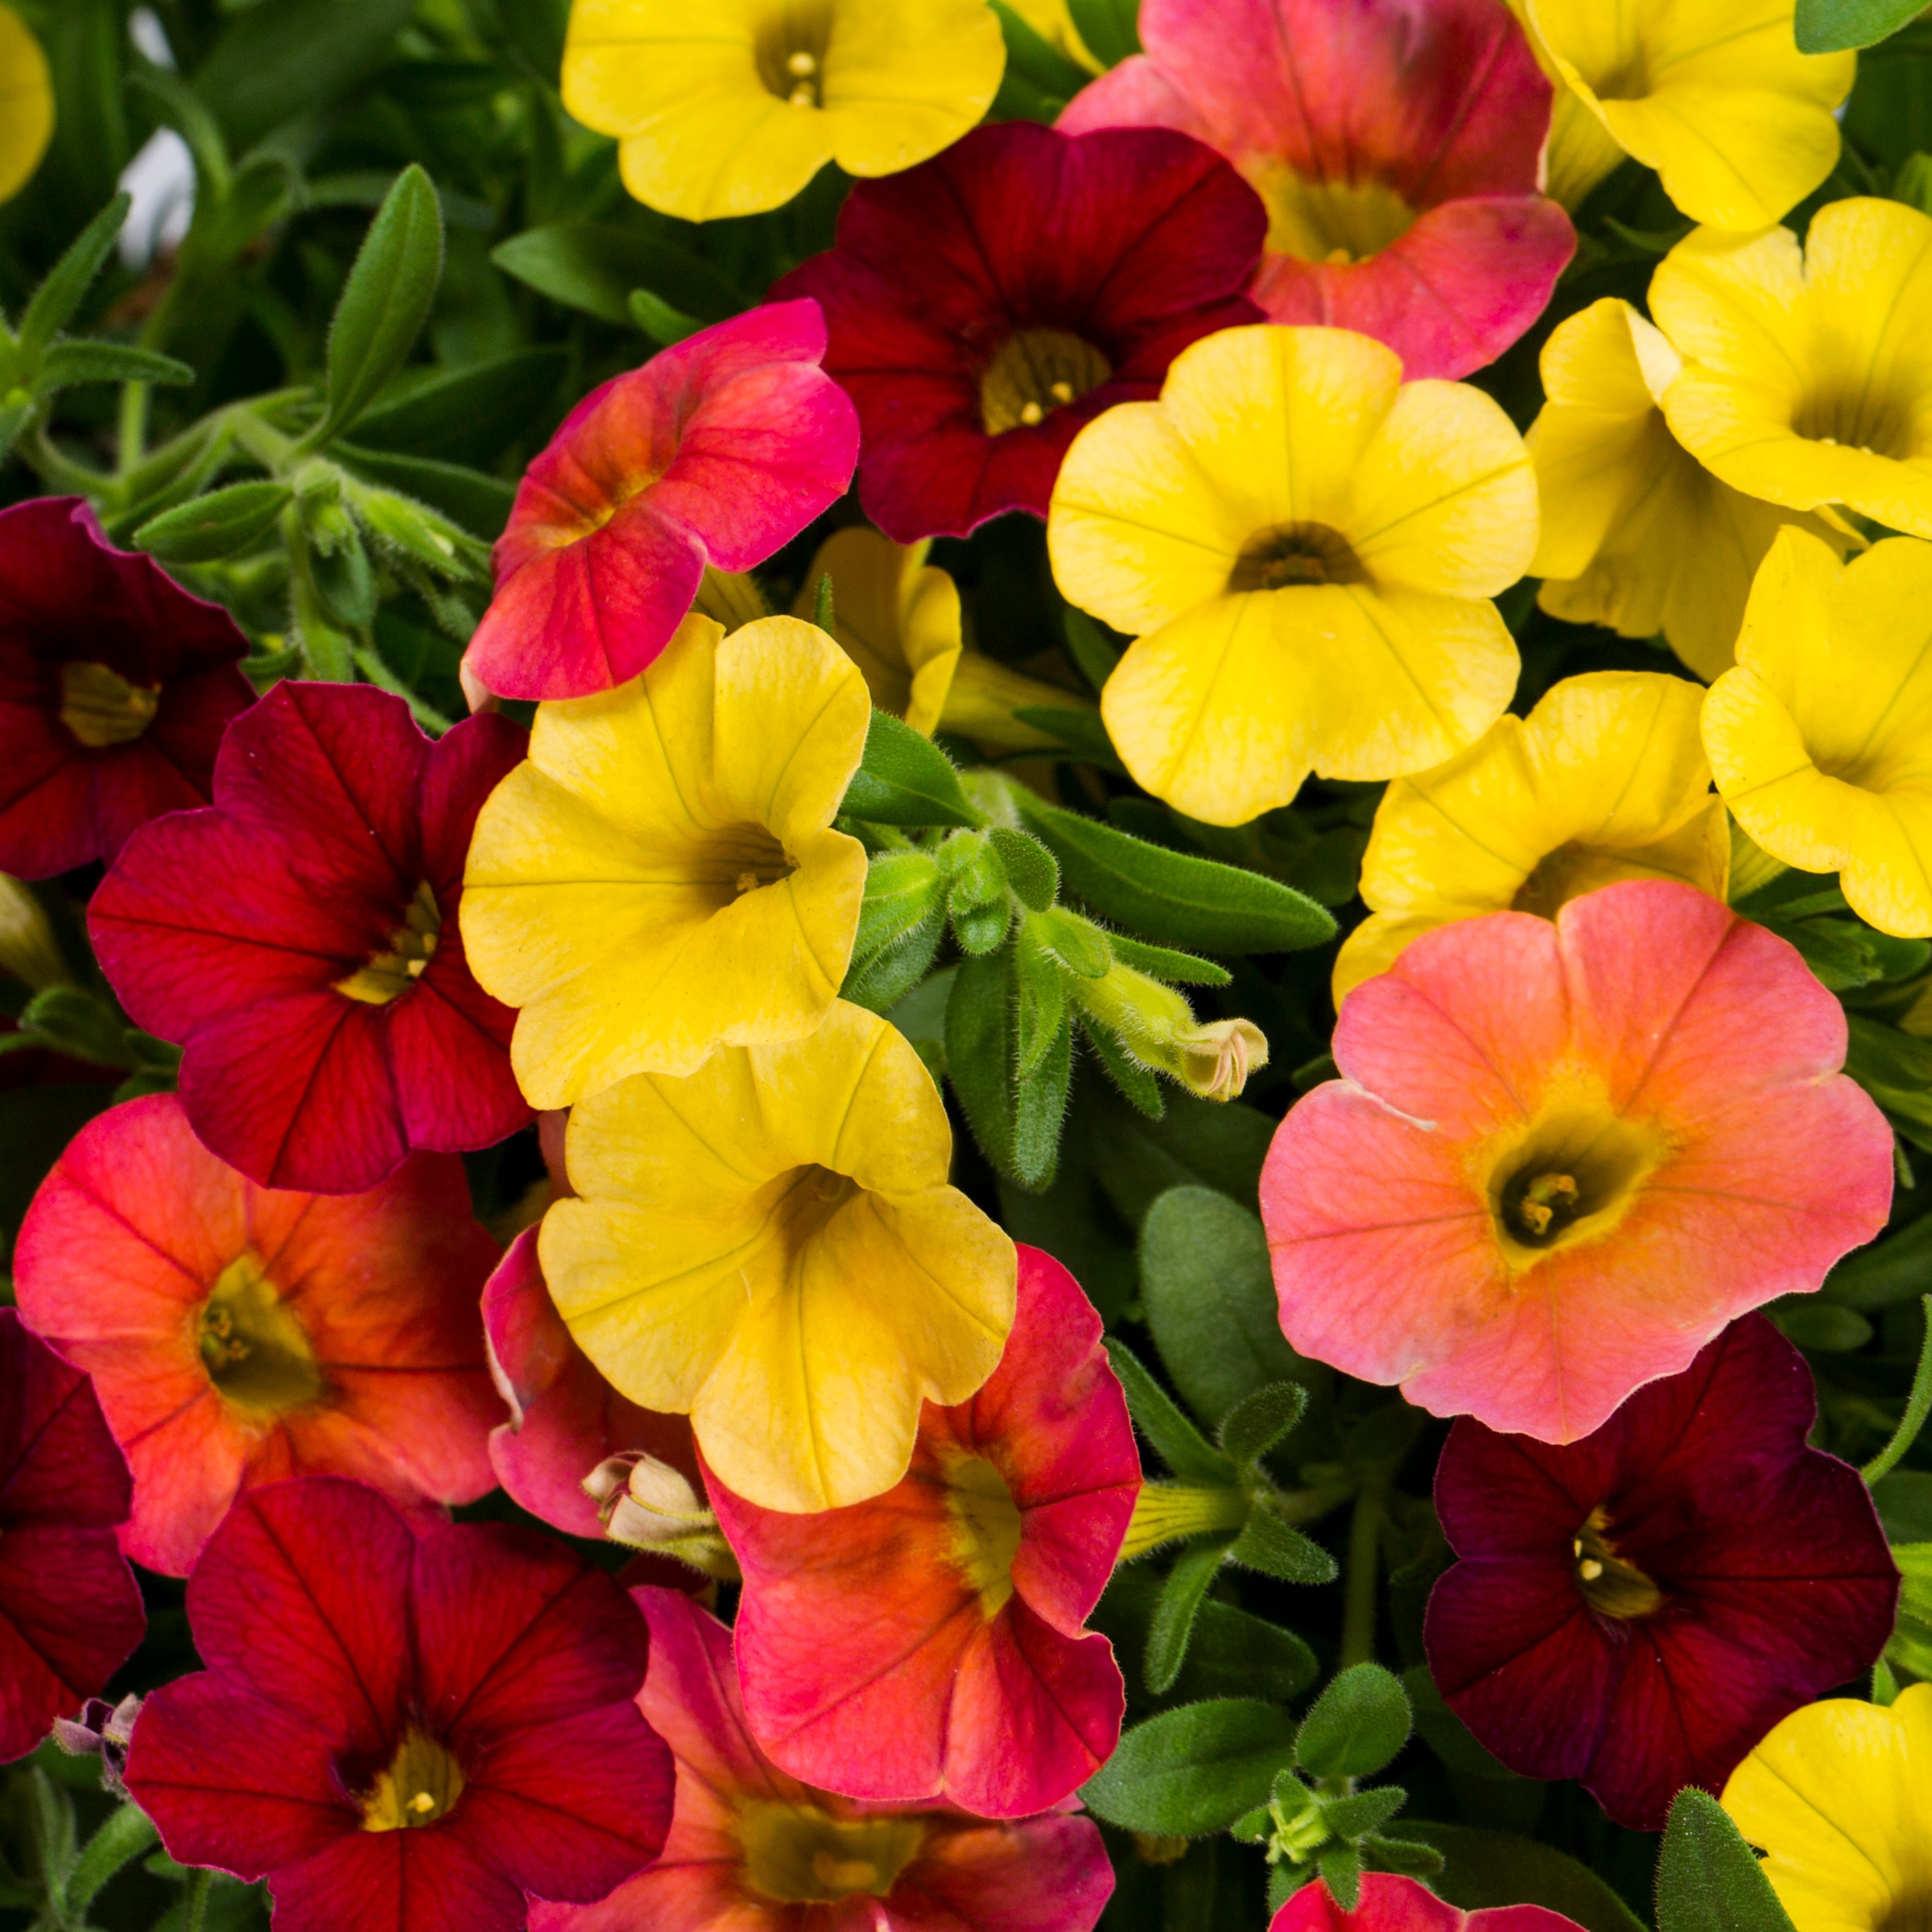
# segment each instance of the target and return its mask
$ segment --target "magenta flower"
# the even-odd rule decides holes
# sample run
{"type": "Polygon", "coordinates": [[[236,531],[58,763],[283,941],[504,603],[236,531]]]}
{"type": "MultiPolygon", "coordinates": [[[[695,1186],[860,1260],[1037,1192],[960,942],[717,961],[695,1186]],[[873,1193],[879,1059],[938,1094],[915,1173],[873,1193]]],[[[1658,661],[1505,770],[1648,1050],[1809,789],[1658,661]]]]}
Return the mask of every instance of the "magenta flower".
{"type": "Polygon", "coordinates": [[[1269,1932],[1583,1932],[1574,1920],[1544,1906],[1526,1905],[1489,1907],[1467,1913],[1443,1901],[1411,1877],[1371,1872],[1363,1876],[1360,1898],[1353,1912],[1342,1909],[1321,1881],[1311,1884],[1294,1894],[1274,1916],[1269,1932]]]}

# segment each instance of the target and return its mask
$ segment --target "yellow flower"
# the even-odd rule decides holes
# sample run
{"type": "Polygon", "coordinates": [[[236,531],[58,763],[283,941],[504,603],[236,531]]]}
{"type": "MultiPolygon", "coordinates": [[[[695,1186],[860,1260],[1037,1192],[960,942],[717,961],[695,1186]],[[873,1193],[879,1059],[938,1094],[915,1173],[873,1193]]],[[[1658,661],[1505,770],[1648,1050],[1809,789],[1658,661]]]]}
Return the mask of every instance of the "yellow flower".
{"type": "Polygon", "coordinates": [[[1738,665],[1713,685],[1703,708],[1703,736],[1719,791],[1745,832],[1765,852],[1800,870],[1839,873],[1839,887],[1853,910],[1876,928],[1900,936],[1932,935],[1932,544],[1909,538],[1885,539],[1846,565],[1817,539],[1792,529],[1781,532],[1757,576],[1738,644],[1738,665]]]}
{"type": "Polygon", "coordinates": [[[1805,248],[1782,227],[1748,237],[1699,229],[1661,262],[1649,291],[1652,315],[1686,365],[1663,394],[1663,409],[1679,442],[1722,480],[1744,493],[1802,510],[1843,503],[1890,527],[1932,537],[1932,217],[1897,202],[1860,197],[1827,204],[1811,221],[1805,248]]]}
{"type": "Polygon", "coordinates": [[[914,1048],[878,1016],[841,1001],[807,1041],[721,1052],[687,1080],[640,1075],[589,1100],[572,1112],[566,1138],[568,1175],[580,1197],[553,1204],[539,1233],[539,1257],[557,1307],[579,1344],[621,1393],[653,1410],[689,1413],[704,1457],[730,1488],[762,1506],[802,1513],[846,1505],[888,1490],[907,1469],[923,1400],[953,1405],[969,1397],[996,1366],[1014,1314],[1016,1256],[1009,1238],[947,1182],[952,1140],[941,1098],[914,1048]]]}
{"type": "Polygon", "coordinates": [[[1723,898],[1731,849],[1724,803],[1710,791],[1711,774],[1698,732],[1701,691],[1686,679],[1654,672],[1600,672],[1568,679],[1551,687],[1525,720],[1505,715],[1477,744],[1435,770],[1392,783],[1379,807],[1362,869],[1360,892],[1372,914],[1345,941],[1333,972],[1335,1003],[1360,981],[1387,969],[1413,939],[1451,920],[1513,908],[1551,918],[1569,900],[1619,880],[1653,877],[1679,880],[1723,898]]]}
{"type": "Polygon", "coordinates": [[[1671,200],[1694,221],[1746,231],[1774,223],[1828,175],[1840,151],[1834,111],[1848,95],[1856,67],[1853,54],[1801,55],[1794,38],[1795,0],[1511,0],[1557,90],[1549,159],[1550,191],[1571,208],[1627,154],[1657,171],[1671,200]]]}
{"type": "Polygon", "coordinates": [[[1096,74],[1103,71],[1103,64],[1092,54],[1084,40],[1064,0],[1008,0],[1014,13],[1041,38],[1077,64],[1096,74]]]}
{"type": "Polygon", "coordinates": [[[1364,781],[1431,768],[1476,739],[1504,710],[1518,675],[1516,647],[1490,599],[1521,576],[1538,541],[1536,482],[1521,440],[1496,403],[1471,386],[1435,379],[1403,383],[1400,359],[1384,345],[1344,330],[1261,325],[1228,329],[1193,344],[1173,361],[1158,402],[1119,405],[1085,427],[1069,449],[1050,506],[1049,545],[1057,581],[1071,601],[1136,638],[1103,691],[1101,715],[1125,762],[1139,783],[1192,818],[1236,825],[1292,799],[1307,773],[1364,781]]]}
{"type": "Polygon", "coordinates": [[[605,694],[539,705],[527,758],[497,788],[478,815],[459,916],[469,960],[481,985],[519,1012],[512,1044],[513,1066],[533,1106],[561,1108],[637,1072],[690,1073],[716,1047],[795,1039],[811,1032],[832,1006],[848,962],[864,891],[867,857],[859,842],[829,828],[862,751],[871,713],[862,676],[824,632],[787,617],[766,617],[724,636],[712,619],[692,616],[642,676],[605,694]]]}
{"type": "Polygon", "coordinates": [[[1850,1699],[1829,1699],[1801,1707],[1783,1719],[1732,1773],[1722,1802],[1745,1839],[1768,1854],[1762,1869],[1798,1932],[1917,1932],[1932,1922],[1932,1683],[1906,1688],[1889,1708],[1850,1699]]]}
{"type": "Polygon", "coordinates": [[[0,3],[0,203],[13,197],[32,177],[49,142],[54,126],[54,98],[47,61],[37,40],[13,8],[0,3]]]}
{"type": "MultiPolygon", "coordinates": [[[[1605,624],[1627,638],[1664,634],[1680,658],[1707,681],[1728,668],[1752,576],[1781,525],[1800,518],[1729,488],[1686,452],[1670,432],[1659,401],[1682,368],[1682,360],[1662,334],[1627,303],[1608,297],[1565,321],[1550,336],[1540,357],[1546,403],[1525,439],[1542,490],[1542,538],[1530,572],[1544,579],[1538,599],[1543,610],[1571,622],[1605,624]]],[[[1802,518],[1805,526],[1842,549],[1844,542],[1821,519],[1802,518]]]]}
{"type": "Polygon", "coordinates": [[[584,125],[618,138],[624,184],[636,198],[666,213],[698,221],[770,210],[791,200],[829,160],[855,175],[878,176],[908,168],[945,148],[980,120],[999,88],[1005,55],[998,21],[984,0],[574,0],[560,82],[565,105],[584,125]]]}

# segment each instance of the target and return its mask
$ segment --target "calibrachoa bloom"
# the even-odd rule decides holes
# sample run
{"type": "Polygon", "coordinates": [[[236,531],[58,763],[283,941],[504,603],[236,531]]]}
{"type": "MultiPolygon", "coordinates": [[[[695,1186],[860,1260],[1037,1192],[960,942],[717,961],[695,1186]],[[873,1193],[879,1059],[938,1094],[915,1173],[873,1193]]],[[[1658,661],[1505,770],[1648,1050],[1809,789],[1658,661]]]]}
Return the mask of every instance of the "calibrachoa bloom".
{"type": "Polygon", "coordinates": [[[456,917],[465,855],[477,808],[522,752],[522,734],[502,716],[475,717],[431,742],[399,698],[372,687],[284,681],[227,733],[216,766],[213,808],[156,822],[132,840],[91,902],[89,926],[100,961],[130,1014],[144,1028],[182,1046],[181,1100],[196,1130],[216,1153],[265,1186],[348,1193],[374,1186],[415,1149],[457,1151],[492,1145],[529,1121],[506,1051],[514,1016],[478,987],[465,960],[456,917]]]}
{"type": "Polygon", "coordinates": [[[1371,1383],[1401,1384],[1406,1398],[1437,1414],[1471,1414],[1491,1427],[1564,1443],[1591,1434],[1639,1386],[1680,1370],[1728,1321],[1778,1295],[1815,1290],[1831,1263],[1885,1224],[1893,1185],[1891,1133],[1872,1101],[1840,1072],[1847,1037],[1843,1012],[1791,947],[1685,884],[1633,879],[1571,900],[1551,921],[1513,911],[1465,920],[1424,935],[1344,1001],[1331,1047],[1344,1077],[1317,1088],[1292,1109],[1275,1136],[1261,1186],[1284,1334],[1298,1351],[1371,1383]]]}
{"type": "Polygon", "coordinates": [[[1293,1895],[1273,1917],[1269,1932],[1582,1932],[1573,1920],[1542,1905],[1521,1905],[1487,1908],[1466,1913],[1441,1899],[1416,1880],[1405,1876],[1369,1872],[1361,1876],[1360,1899],[1354,1911],[1342,1910],[1323,1882],[1310,1883],[1293,1895]]]}
{"type": "Polygon", "coordinates": [[[1766,1853],[1762,1869],[1799,1932],[1912,1932],[1932,1894],[1932,1683],[1914,1683],[1889,1708],[1849,1699],[1827,1700],[1791,1713],[1764,1740],[1733,1773],[1722,1800],[1744,1838],[1766,1853]]]}
{"type": "Polygon", "coordinates": [[[0,1308],[0,1764],[19,1758],[40,1744],[54,1719],[80,1711],[138,1644],[146,1623],[141,1595],[115,1534],[130,1512],[129,1472],[87,1379],[23,1327],[17,1311],[0,1308]]]}
{"type": "Polygon", "coordinates": [[[1336,1004],[1360,981],[1385,969],[1414,937],[1455,919],[1511,908],[1551,917],[1569,900],[1622,878],[1675,877],[1723,899],[1730,861],[1729,832],[1722,801],[1714,796],[1699,728],[1702,691],[1680,678],[1651,672],[1596,672],[1563,680],[1550,688],[1525,719],[1505,714],[1476,745],[1435,770],[1392,782],[1378,807],[1359,886],[1372,914],[1349,935],[1337,958],[1333,981],[1336,1004]]]}
{"type": "Polygon", "coordinates": [[[0,511],[0,870],[34,879],[115,856],[130,835],[152,817],[206,803],[221,735],[230,720],[254,702],[254,689],[237,666],[249,644],[226,611],[183,591],[150,557],[113,549],[84,500],[65,497],[29,500],[0,511]]]}
{"type": "Polygon", "coordinates": [[[633,1592],[650,1627],[650,1669],[638,1703],[653,1728],[668,1742],[676,1762],[675,1810],[661,1858],[601,1903],[583,1909],[539,1904],[531,1913],[532,1932],[935,1932],[939,1926],[997,1932],[1090,1932],[1113,1889],[1113,1875],[1098,1831],[1089,1819],[1055,1813],[1013,1823],[989,1823],[949,1809],[905,1810],[857,1803],[787,1777],[759,1752],[746,1729],[729,1631],[680,1592],[646,1587],[633,1592]]]}
{"type": "MultiPolygon", "coordinates": [[[[827,346],[824,319],[812,302],[769,304],[700,332],[589,392],[526,471],[494,556],[496,595],[464,654],[465,676],[487,691],[525,700],[576,697],[610,689],[642,672],[667,646],[698,595],[708,565],[733,573],[762,563],[838,497],[851,478],[858,450],[858,424],[845,394],[819,367],[827,346]]],[[[580,5],[572,27],[593,10],[580,5]]]]}
{"type": "Polygon", "coordinates": [[[1117,402],[1155,397],[1171,358],[1191,341],[1223,328],[1261,320],[1243,292],[1259,260],[1266,217],[1254,194],[1207,147],[1164,130],[1123,130],[1075,138],[1022,120],[978,128],[936,159],[901,176],[856,188],[840,211],[836,247],[782,279],[774,292],[818,298],[831,336],[825,367],[852,395],[863,430],[858,488],[869,516],[898,541],[967,532],[990,517],[1015,507],[1045,515],[1062,458],[1080,427],[1117,402]]]}
{"type": "Polygon", "coordinates": [[[37,40],[12,7],[0,4],[0,202],[12,198],[33,175],[51,138],[54,123],[54,97],[47,61],[37,40]]]}
{"type": "Polygon", "coordinates": [[[408,1505],[470,1501],[493,1487],[486,1438],[502,1414],[491,1387],[477,1299],[497,1253],[473,1216],[462,1166],[452,1156],[417,1155],[374,1191],[349,1197],[262,1190],[204,1149],[172,1095],[127,1102],[89,1125],[69,1145],[36,1195],[18,1239],[14,1282],[23,1320],[93,1377],[102,1409],[134,1471],[133,1514],[121,1538],[129,1554],[151,1568],[184,1575],[237,1494],[294,1473],[327,1470],[362,1478],[408,1505]]]}
{"type": "Polygon", "coordinates": [[[1011,1240],[947,1182],[952,1141],[941,1099],[914,1048],[881,1018],[839,1001],[813,1036],[793,1043],[722,1051],[685,1080],[638,1075],[575,1108],[566,1140],[569,1179],[582,1198],[556,1201],[540,1228],[539,1255],[554,1301],[584,1351],[621,1393],[658,1412],[689,1412],[704,1458],[731,1489],[766,1508],[812,1512],[861,1501],[890,1488],[907,1471],[923,1402],[962,1403],[993,1373],[1013,1318],[1016,1263],[1011,1240]]]}
{"type": "Polygon", "coordinates": [[[1273,321],[1348,328],[1378,338],[1398,353],[1410,377],[1459,377],[1493,360],[1537,318],[1575,246],[1564,211],[1538,191],[1552,92],[1517,24],[1494,0],[1143,0],[1138,28],[1146,50],[1091,84],[1067,106],[1058,125],[1068,131],[1151,123],[1193,134],[1230,159],[1262,194],[1269,212],[1268,250],[1253,292],[1273,321]]]}
{"type": "Polygon", "coordinates": [[[572,10],[560,84],[566,106],[584,125],[617,138],[623,180],[633,196],[661,212],[696,221],[759,213],[787,203],[831,160],[852,175],[873,176],[904,170],[954,142],[982,117],[999,85],[1005,57],[997,20],[980,0],[707,0],[700,14],[680,0],[577,0],[572,10]]]}
{"type": "Polygon", "coordinates": [[[1070,600],[1137,639],[1106,683],[1101,709],[1109,734],[1136,780],[1182,811],[1214,824],[1238,824],[1292,799],[1307,775],[1371,780],[1428,769],[1473,742],[1505,708],[1520,668],[1515,646],[1491,598],[1521,576],[1538,540],[1537,485],[1521,439],[1496,404],[1471,386],[1433,381],[1404,383],[1398,357],[1382,345],[1344,330],[1260,327],[1223,331],[1177,357],[1158,402],[1121,405],[1084,430],[1069,452],[1054,495],[1048,539],[1057,582],[1070,600]]]}
{"type": "Polygon", "coordinates": [[[468,864],[462,915],[464,939],[482,984],[519,1010],[510,1051],[522,1089],[538,1107],[561,1108],[637,1072],[690,1074],[716,1048],[797,1039],[815,1030],[836,999],[856,935],[868,861],[862,845],[831,824],[863,753],[872,711],[861,672],[822,630],[790,617],[766,617],[724,634],[712,620],[694,615],[644,675],[611,693],[540,708],[525,762],[502,782],[479,815],[468,864]]]}
{"type": "Polygon", "coordinates": [[[1108,1641],[1083,1627],[1112,1573],[1140,1486],[1139,1463],[1125,1403],[1101,1345],[1101,1322],[1066,1269],[1038,1249],[1020,1247],[1016,1320],[997,1369],[974,1397],[956,1408],[926,1406],[910,1472],[897,1488],[869,1502],[811,1517],[765,1511],[712,1485],[719,1521],[745,1575],[733,1641],[750,1730],[762,1751],[786,1773],[859,1798],[903,1802],[941,1798],[983,1817],[1021,1817],[1052,1808],[1104,1762],[1117,1740],[1125,1699],[1108,1641]]]}
{"type": "Polygon", "coordinates": [[[1881,542],[1846,565],[1818,540],[1796,530],[1781,535],[1757,576],[1738,645],[1738,664],[1714,685],[1703,708],[1703,733],[1719,788],[1739,823],[1761,848],[1801,870],[1839,873],[1839,887],[1855,912],[1880,931],[1907,936],[1932,933],[1932,763],[1926,756],[1932,718],[1932,543],[1905,537],[1881,542]]]}
{"type": "Polygon", "coordinates": [[[1763,1316],[1750,1315],[1709,1344],[1686,1372],[1642,1388],[1591,1436],[1559,1448],[1492,1431],[1465,1417],[1455,1425],[1436,1470],[1435,1498],[1444,1533],[1458,1558],[1432,1592],[1425,1632],[1430,1670],[1451,1708],[1509,1768],[1533,1777],[1579,1779],[1616,1821],[1638,1831],[1661,1830],[1676,1791],[1691,1783],[1716,1791],[1748,1748],[1787,1713],[1870,1667],[1891,1635],[1900,1583],[1870,1496],[1856,1469],[1805,1444],[1817,1414],[1816,1392],[1805,1359],[1763,1316]]]}
{"type": "Polygon", "coordinates": [[[270,1882],[278,1932],[516,1932],[532,1899],[600,1899],[657,1855],[668,1830],[673,1777],[668,1752],[632,1701],[649,1654],[646,1629],[618,1586],[564,1544],[530,1530],[493,1525],[414,1526],[374,1491],[334,1478],[281,1484],[244,1500],[217,1533],[189,1583],[186,1601],[197,1651],[209,1667],[154,1692],[138,1719],[126,1770],[127,1784],[177,1859],[270,1882]]]}

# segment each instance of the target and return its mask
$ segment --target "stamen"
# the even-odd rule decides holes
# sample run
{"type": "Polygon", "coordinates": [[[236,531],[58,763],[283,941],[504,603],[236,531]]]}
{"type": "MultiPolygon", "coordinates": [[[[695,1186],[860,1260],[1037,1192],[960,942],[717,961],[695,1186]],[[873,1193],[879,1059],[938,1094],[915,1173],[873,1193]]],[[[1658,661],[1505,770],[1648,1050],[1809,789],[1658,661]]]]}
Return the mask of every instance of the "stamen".
{"type": "Polygon", "coordinates": [[[797,77],[807,77],[814,75],[817,71],[818,64],[814,56],[807,51],[801,49],[790,54],[786,64],[788,72],[797,77]]]}
{"type": "Polygon", "coordinates": [[[1515,1204],[1517,1216],[1529,1232],[1539,1236],[1548,1233],[1558,1212],[1573,1213],[1579,1198],[1579,1187],[1573,1176],[1561,1173],[1544,1173],[1532,1179],[1515,1204]]]}
{"type": "Polygon", "coordinates": [[[745,870],[738,873],[736,882],[736,892],[740,896],[759,889],[762,882],[756,871],[745,870]]]}
{"type": "Polygon", "coordinates": [[[1039,402],[1030,399],[1022,405],[1020,413],[1020,419],[1022,423],[1029,427],[1036,426],[1043,419],[1044,411],[1039,402]]]}
{"type": "Polygon", "coordinates": [[[1586,1582],[1595,1581],[1602,1576],[1604,1571],[1604,1563],[1593,1558],[1582,1559],[1578,1565],[1579,1575],[1586,1582]]]}
{"type": "Polygon", "coordinates": [[[1063,406],[1071,403],[1075,398],[1075,393],[1071,384],[1065,380],[1056,380],[1050,385],[1049,393],[1055,402],[1063,406]]]}

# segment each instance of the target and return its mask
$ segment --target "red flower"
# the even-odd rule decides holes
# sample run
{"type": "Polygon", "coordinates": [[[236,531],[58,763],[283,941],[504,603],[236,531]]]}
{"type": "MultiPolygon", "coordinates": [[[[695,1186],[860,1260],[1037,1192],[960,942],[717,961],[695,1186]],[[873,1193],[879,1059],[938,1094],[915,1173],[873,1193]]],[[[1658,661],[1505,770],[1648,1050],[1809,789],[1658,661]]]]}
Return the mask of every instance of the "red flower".
{"type": "Polygon", "coordinates": [[[188,1587],[188,1609],[196,1648],[210,1667],[153,1693],[136,1722],[126,1783],[179,1860],[270,1882],[277,1932],[510,1932],[524,1926],[530,1897],[595,1901],[654,1857],[664,1842],[672,1792],[669,1755],[631,1701],[646,1664],[646,1630],[619,1587],[568,1547],[537,1532],[496,1525],[436,1526],[421,1534],[375,1492],[324,1476],[280,1484],[246,1497],[213,1538],[188,1587]]]}
{"type": "Polygon", "coordinates": [[[128,836],[152,817],[206,803],[217,749],[228,722],[254,702],[254,689],[237,667],[249,643],[225,611],[183,590],[148,556],[114,550],[81,498],[32,499],[0,511],[0,871],[34,879],[115,856],[128,836]]]}
{"type": "Polygon", "coordinates": [[[78,1711],[139,1643],[146,1620],[139,1591],[114,1533],[130,1510],[130,1485],[127,1469],[87,1379],[26,1330],[15,1311],[0,1308],[0,1763],[23,1757],[41,1743],[55,1717],[78,1711]]]}
{"type": "Polygon", "coordinates": [[[184,1046],[180,1097],[196,1130],[213,1150],[264,1186],[347,1193],[374,1186],[416,1148],[456,1152],[495,1143],[532,1117],[514,1083],[506,1050],[516,1015],[481,990],[466,964],[456,915],[470,832],[483,799],[522,755],[523,734],[499,715],[469,719],[435,743],[423,737],[402,700],[369,687],[283,683],[229,733],[215,770],[215,807],[152,824],[131,841],[93,898],[89,924],[102,967],[136,1023],[184,1046]]]}
{"type": "Polygon", "coordinates": [[[782,279],[774,293],[818,297],[831,332],[826,366],[853,397],[863,431],[858,487],[867,514],[898,542],[967,532],[993,515],[1017,507],[1044,517],[1065,450],[1081,427],[1116,402],[1156,398],[1170,359],[1199,336],[1262,318],[1242,292],[1255,271],[1267,222],[1261,202],[1224,162],[1196,142],[1162,130],[1121,130],[1072,138],[1026,122],[982,126],[920,167],[854,186],[839,217],[836,246],[782,279]]]}
{"type": "Polygon", "coordinates": [[[943,1798],[981,1816],[1016,1817],[1048,1810],[1100,1766],[1117,1744],[1125,1704],[1122,1682],[1107,1639],[1082,1627],[1111,1575],[1140,1486],[1140,1467],[1125,1403],[1101,1345],[1101,1323],[1071,1274],[1042,1251],[1020,1246],[1017,1319],[997,1368],[975,1397],[951,1409],[926,1403],[909,1475],[874,1501],[810,1516],[759,1509],[711,1481],[712,1502],[745,1579],[734,1636],[749,1726],[762,1749],[786,1773],[857,1798],[904,1802],[943,1798]]]}
{"type": "Polygon", "coordinates": [[[1674,1793],[1688,1784],[1719,1791],[1734,1766],[1782,1716],[1870,1666],[1891,1635],[1900,1582],[1868,1493],[1856,1470],[1805,1444],[1817,1412],[1814,1383],[1802,1357],[1765,1318],[1748,1315],[1706,1348],[1686,1371],[1642,1388],[1591,1436],[1560,1447],[1458,1420],[1439,1462],[1435,1495],[1444,1533],[1459,1559],[1435,1587],[1425,1627],[1429,1662],[1447,1702],[1486,1747],[1512,1769],[1542,1779],[1579,1779],[1616,1821],[1638,1830],[1661,1829],[1674,1793]]]}
{"type": "Polygon", "coordinates": [[[1369,1872],[1363,1876],[1357,1907],[1352,1912],[1340,1909],[1323,1882],[1311,1884],[1293,1895],[1274,1915],[1269,1932],[1583,1932],[1575,1922],[1548,1908],[1529,1904],[1492,1907],[1467,1913],[1447,1903],[1411,1877],[1369,1872]]]}

